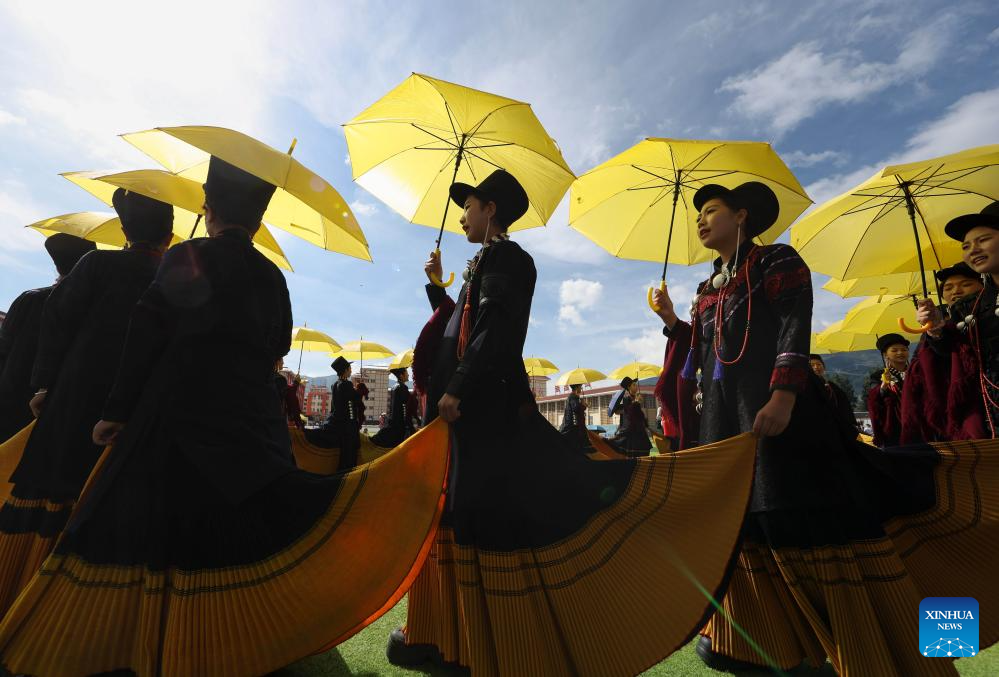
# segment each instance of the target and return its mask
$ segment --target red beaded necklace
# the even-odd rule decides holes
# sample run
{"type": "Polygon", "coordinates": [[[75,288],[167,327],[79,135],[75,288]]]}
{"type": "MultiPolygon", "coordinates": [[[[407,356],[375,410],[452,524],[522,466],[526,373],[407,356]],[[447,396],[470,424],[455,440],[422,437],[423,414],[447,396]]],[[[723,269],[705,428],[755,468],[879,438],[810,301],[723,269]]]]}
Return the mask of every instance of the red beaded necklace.
{"type": "Polygon", "coordinates": [[[715,314],[715,331],[713,341],[713,345],[716,361],[726,366],[731,366],[739,363],[744,356],[748,343],[752,311],[752,289],[750,283],[750,262],[748,256],[744,266],[747,291],[747,316],[741,348],[737,356],[731,361],[724,360],[721,356],[722,330],[724,315],[723,309],[724,301],[727,296],[728,284],[719,291],[715,314]]]}
{"type": "MultiPolygon", "coordinates": [[[[989,387],[999,391],[999,387],[985,376],[985,368],[981,353],[980,334],[977,321],[969,329],[974,335],[974,340],[973,344],[979,366],[979,379],[980,387],[983,398],[985,412],[992,438],[996,438],[996,434],[995,423],[993,419],[991,410],[994,406],[999,410],[999,404],[990,395],[988,391],[989,387]]],[[[974,316],[985,290],[984,287],[979,293],[969,315],[974,316]]]]}

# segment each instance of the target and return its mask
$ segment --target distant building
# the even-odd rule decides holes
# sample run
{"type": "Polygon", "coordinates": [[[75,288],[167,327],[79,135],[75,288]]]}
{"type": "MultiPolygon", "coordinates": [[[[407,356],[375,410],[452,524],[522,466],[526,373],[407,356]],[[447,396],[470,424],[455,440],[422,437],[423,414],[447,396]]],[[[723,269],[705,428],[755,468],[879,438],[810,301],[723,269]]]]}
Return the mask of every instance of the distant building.
{"type": "Polygon", "coordinates": [[[529,376],[530,385],[531,389],[534,394],[536,399],[541,399],[547,395],[547,384],[550,379],[545,376],[529,376]]]}
{"type": "Polygon", "coordinates": [[[359,374],[352,377],[355,386],[361,382],[365,383],[369,392],[368,398],[365,402],[365,416],[368,421],[377,422],[381,414],[388,412],[389,392],[389,372],[387,366],[367,366],[362,368],[359,374]]]}
{"type": "MultiPolygon", "coordinates": [[[[619,384],[598,388],[584,387],[581,397],[586,406],[587,425],[619,425],[620,415],[610,417],[606,415],[611,399],[620,389],[619,384]]],[[[539,409],[546,419],[556,427],[560,425],[564,414],[565,402],[571,392],[569,387],[556,386],[556,394],[538,398],[539,409]]],[[[638,388],[642,398],[642,405],[650,426],[655,428],[657,404],[654,397],[655,378],[641,380],[638,388]]]]}
{"type": "Polygon", "coordinates": [[[6,312],[0,311],[0,325],[1,327],[6,317],[6,312]]]}
{"type": "Polygon", "coordinates": [[[305,392],[303,404],[303,414],[313,422],[317,423],[325,420],[330,415],[331,399],[331,388],[320,385],[321,386],[312,386],[305,392]]]}

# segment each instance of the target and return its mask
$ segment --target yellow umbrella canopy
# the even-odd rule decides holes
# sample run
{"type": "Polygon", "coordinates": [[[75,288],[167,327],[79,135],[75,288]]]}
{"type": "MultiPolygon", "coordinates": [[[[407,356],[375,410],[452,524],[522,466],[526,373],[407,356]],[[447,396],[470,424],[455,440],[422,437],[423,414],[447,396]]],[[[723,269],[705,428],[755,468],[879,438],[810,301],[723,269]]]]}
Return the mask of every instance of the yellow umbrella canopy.
{"type": "Polygon", "coordinates": [[[826,353],[850,352],[876,349],[877,334],[869,333],[857,333],[843,330],[845,321],[841,320],[832,324],[820,333],[813,335],[815,346],[820,349],[819,355],[823,349],[826,353]]]}
{"type": "Polygon", "coordinates": [[[389,370],[407,368],[412,367],[413,359],[414,349],[410,348],[395,355],[389,366],[389,370]]]}
{"type": "Polygon", "coordinates": [[[821,355],[828,354],[832,351],[818,344],[819,334],[812,332],[810,339],[810,354],[816,354],[821,355]]]}
{"type": "Polygon", "coordinates": [[[300,371],[302,358],[304,351],[316,352],[341,350],[341,346],[337,341],[328,335],[320,331],[305,326],[293,328],[291,340],[291,350],[298,349],[300,353],[298,367],[298,371],[300,371]]]}
{"type": "Polygon", "coordinates": [[[550,361],[544,358],[532,357],[527,357],[523,360],[528,376],[549,376],[559,371],[559,368],[550,361]]]}
{"type": "Polygon", "coordinates": [[[285,154],[247,135],[226,128],[205,126],[182,126],[157,128],[123,135],[122,138],[158,162],[170,172],[203,184],[207,176],[209,158],[213,155],[278,187],[263,217],[265,222],[327,250],[370,261],[367,241],[346,200],[324,179],[291,157],[295,142],[285,154]]]}
{"type": "Polygon", "coordinates": [[[698,213],[692,202],[696,190],[707,184],[717,184],[732,188],[749,181],[759,181],[773,189],[780,203],[780,212],[776,223],[758,238],[765,243],[772,243],[811,203],[803,187],[769,144],[758,142],[648,138],[580,176],[573,184],[570,195],[569,225],[614,256],[631,260],[663,261],[663,282],[668,262],[689,265],[710,260],[714,255],[701,245],[697,232],[698,213]]]}
{"type": "MultiPolygon", "coordinates": [[[[913,301],[913,297],[898,295],[865,298],[848,310],[837,330],[848,333],[875,336],[891,333],[899,333],[913,337],[917,332],[908,332],[900,330],[897,319],[900,312],[908,307],[911,311],[913,301]]],[[[873,340],[869,346],[873,348],[873,340]]],[[[821,344],[830,347],[828,343],[821,344]]]]}
{"type": "Polygon", "coordinates": [[[445,230],[461,234],[460,209],[450,210],[449,188],[456,180],[476,185],[493,171],[502,167],[518,179],[529,197],[528,212],[511,227],[513,231],[545,225],[574,178],[555,141],[547,133],[528,104],[415,73],[344,125],[354,180],[410,222],[438,228],[437,249],[445,230]]]}
{"type": "Polygon", "coordinates": [[[99,212],[88,211],[65,214],[40,220],[27,226],[41,233],[46,237],[59,233],[70,234],[87,240],[96,243],[99,249],[119,249],[125,246],[126,240],[121,228],[121,222],[115,213],[99,212]]]}
{"type": "MultiPolygon", "coordinates": [[[[174,206],[174,243],[188,239],[207,236],[206,226],[199,215],[203,212],[204,196],[201,184],[161,170],[135,170],[123,172],[111,173],[98,171],[92,172],[67,172],[60,175],[112,207],[112,197],[116,189],[121,187],[174,206]]],[[[286,270],[294,271],[281,247],[264,223],[252,238],[255,248],[278,267],[286,270]]],[[[120,222],[115,218],[121,241],[117,246],[124,246],[124,236],[120,234],[120,222]]],[[[107,233],[112,233],[114,229],[107,225],[107,233]]]]}
{"type": "Polygon", "coordinates": [[[616,369],[609,374],[609,379],[619,380],[628,377],[638,380],[645,378],[658,377],[662,369],[660,366],[654,364],[641,362],[632,362],[616,369]]]}
{"type": "Polygon", "coordinates": [[[334,339],[321,331],[304,326],[294,328],[292,334],[292,349],[298,348],[303,351],[318,352],[324,351],[333,352],[341,350],[340,344],[334,339]]]}
{"type": "Polygon", "coordinates": [[[844,298],[889,295],[912,295],[922,293],[922,276],[918,273],[896,273],[892,274],[844,280],[832,279],[823,285],[824,289],[844,298]]]}
{"type": "Polygon", "coordinates": [[[588,384],[597,381],[604,380],[608,378],[605,374],[597,370],[585,368],[575,368],[564,373],[556,380],[555,384],[560,386],[579,385],[588,384]]]}
{"type": "Polygon", "coordinates": [[[383,345],[362,339],[344,344],[339,350],[335,350],[330,352],[331,357],[343,357],[348,360],[359,360],[363,361],[364,359],[375,360],[391,358],[395,357],[395,352],[383,345]]]}
{"type": "Polygon", "coordinates": [[[820,206],[791,229],[791,241],[813,271],[823,273],[842,280],[908,272],[920,272],[920,287],[924,296],[929,296],[924,271],[950,266],[961,259],[960,244],[946,236],[943,228],[951,218],[967,213],[977,212],[999,197],[999,145],[975,148],[925,161],[887,167],[856,187],[820,206]]]}

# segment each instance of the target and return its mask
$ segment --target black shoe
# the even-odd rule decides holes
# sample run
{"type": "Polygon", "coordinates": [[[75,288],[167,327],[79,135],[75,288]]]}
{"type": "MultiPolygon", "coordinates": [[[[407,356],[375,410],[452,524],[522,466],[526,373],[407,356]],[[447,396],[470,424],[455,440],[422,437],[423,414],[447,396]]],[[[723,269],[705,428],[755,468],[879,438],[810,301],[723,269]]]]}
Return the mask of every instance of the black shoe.
{"type": "Polygon", "coordinates": [[[421,644],[407,645],[406,636],[402,628],[397,628],[391,632],[386,651],[386,655],[389,662],[394,665],[404,667],[421,665],[428,662],[432,662],[438,665],[443,665],[443,658],[438,648],[431,644],[421,644]]]}
{"type": "Polygon", "coordinates": [[[695,648],[695,652],[705,665],[711,669],[723,672],[735,672],[768,670],[767,666],[755,664],[723,655],[712,650],[710,638],[701,635],[695,648]]]}

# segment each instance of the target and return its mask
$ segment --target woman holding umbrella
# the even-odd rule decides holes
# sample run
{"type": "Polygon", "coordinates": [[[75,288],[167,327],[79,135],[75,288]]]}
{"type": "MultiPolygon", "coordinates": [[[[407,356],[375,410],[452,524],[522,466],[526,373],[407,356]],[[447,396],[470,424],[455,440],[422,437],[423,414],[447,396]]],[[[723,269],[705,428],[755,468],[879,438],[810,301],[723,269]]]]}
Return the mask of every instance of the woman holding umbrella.
{"type": "Polygon", "coordinates": [[[457,305],[432,280],[441,276],[440,258],[434,253],[426,264],[427,290],[434,313],[415,348],[414,367],[432,353],[427,390],[427,420],[438,415],[451,424],[451,465],[447,502],[432,549],[410,592],[407,625],[391,634],[387,653],[391,663],[413,665],[432,660],[459,663],[482,675],[638,674],[690,639],[706,615],[709,602],[684,572],[709,591],[717,590],[733,550],[748,493],[752,461],[751,440],[740,438],[686,457],[593,462],[568,444],[538,411],[522,360],[536,278],[534,259],[505,233],[527,211],[528,195],[514,175],[499,169],[475,186],[455,182],[449,193],[463,211],[461,221],[469,241],[483,245],[466,270],[457,305]],[[674,513],[707,514],[713,528],[676,518],[674,513]],[[711,488],[722,485],[736,492],[719,496],[711,488]],[[717,472],[730,473],[728,479],[704,477],[717,472]],[[650,587],[647,576],[657,576],[659,583],[650,587]],[[716,500],[719,513],[708,509],[716,500]]]}
{"type": "MultiPolygon", "coordinates": [[[[930,664],[910,648],[918,642],[910,611],[940,585],[939,577],[925,574],[966,545],[952,542],[942,549],[922,547],[919,560],[904,546],[906,527],[886,534],[886,520],[947,503],[950,496],[935,496],[926,458],[937,455],[920,448],[921,457],[879,452],[881,470],[869,470],[865,449],[840,429],[825,404],[821,381],[808,368],[812,301],[810,271],[793,248],[785,245],[756,246],[751,239],[774,222],[781,206],[771,189],[752,181],[732,189],[710,184],[699,189],[692,200],[700,213],[698,235],[705,246],[718,252],[712,277],[700,284],[691,315],[692,346],[681,377],[700,380],[699,396],[677,402],[681,410],[702,402],[699,434],[702,444],[751,431],[759,437],[754,485],[743,529],[743,544],[722,606],[704,628],[696,652],[710,667],[732,671],[760,665],[789,670],[807,659],[819,666],[829,657],[840,674],[860,672],[883,675],[953,673],[950,665],[930,664]],[[894,463],[910,475],[894,484],[894,463]]],[[[685,328],[665,290],[654,294],[666,336],[685,328]]],[[[993,536],[982,529],[975,536],[985,542],[993,536]]],[[[994,642],[997,628],[989,628],[988,639],[994,642]]],[[[986,580],[983,572],[970,580],[986,580]]]]}
{"type": "Polygon", "coordinates": [[[955,439],[995,438],[999,424],[999,311],[996,304],[999,281],[999,201],[989,205],[979,213],[960,216],[950,221],[945,228],[947,235],[962,243],[962,260],[981,276],[984,286],[978,293],[955,302],[950,315],[956,319],[945,322],[942,313],[929,299],[921,300],[916,320],[934,323],[929,333],[929,346],[938,354],[953,356],[952,378],[948,390],[948,430],[955,439]]]}
{"type": "Polygon", "coordinates": [[[900,334],[890,333],[877,338],[876,347],[881,354],[885,367],[879,383],[870,388],[867,398],[868,412],[871,418],[874,445],[881,447],[899,445],[901,433],[901,406],[903,389],[909,362],[909,341],[900,334]]]}
{"type": "Polygon", "coordinates": [[[647,418],[642,407],[638,381],[630,377],[624,377],[620,384],[622,389],[611,403],[609,414],[616,414],[620,415],[620,424],[615,434],[609,441],[617,450],[629,456],[648,456],[652,446],[649,435],[647,418]]]}

